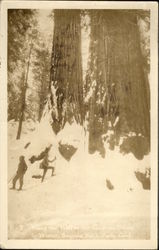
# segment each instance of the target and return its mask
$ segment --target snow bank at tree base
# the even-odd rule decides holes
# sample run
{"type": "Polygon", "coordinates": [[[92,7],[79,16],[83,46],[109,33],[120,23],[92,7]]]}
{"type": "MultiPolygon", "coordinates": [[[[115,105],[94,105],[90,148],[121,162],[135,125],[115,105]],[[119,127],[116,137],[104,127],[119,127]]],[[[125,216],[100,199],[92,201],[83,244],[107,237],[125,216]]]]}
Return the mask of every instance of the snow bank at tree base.
{"type": "Polygon", "coordinates": [[[11,122],[8,130],[9,132],[9,149],[12,149],[16,155],[16,162],[15,167],[17,167],[19,155],[24,155],[29,166],[29,172],[33,174],[37,173],[40,171],[38,167],[40,162],[39,161],[34,164],[30,164],[28,160],[32,155],[39,155],[47,146],[51,144],[53,145],[50,152],[50,160],[57,156],[56,167],[56,171],[59,172],[60,170],[65,172],[80,180],[84,179],[88,180],[89,187],[97,186],[97,191],[101,184],[106,189],[106,179],[110,180],[114,187],[114,189],[132,190],[137,189],[141,189],[142,185],[136,178],[134,171],[144,172],[146,168],[150,167],[150,155],[144,156],[143,160],[137,160],[131,153],[123,155],[119,152],[119,148],[117,146],[112,152],[109,148],[107,144],[105,144],[106,152],[106,156],[104,159],[97,153],[90,155],[87,150],[88,146],[88,135],[84,138],[84,133],[81,127],[75,123],[71,124],[66,123],[66,124],[63,130],[59,132],[57,136],[54,133],[48,121],[48,117],[45,117],[41,123],[32,124],[28,121],[23,125],[25,133],[22,134],[22,138],[19,140],[15,140],[16,134],[15,132],[17,127],[14,122],[11,122]],[[73,145],[77,150],[68,163],[59,153],[58,146],[60,141],[64,144],[73,145]],[[25,149],[24,147],[28,142],[32,143],[25,149]],[[28,130],[28,124],[32,125],[28,130]],[[32,130],[35,126],[35,131],[32,130]],[[14,133],[14,139],[12,138],[14,133]]]}
{"type": "Polygon", "coordinates": [[[145,156],[143,160],[137,160],[132,154],[122,155],[116,147],[114,151],[106,150],[106,156],[104,160],[98,153],[91,155],[87,152],[88,144],[88,134],[85,138],[83,131],[76,125],[72,125],[72,134],[75,133],[69,141],[78,140],[78,149],[69,162],[65,160],[59,152],[57,147],[60,139],[66,141],[70,135],[71,127],[67,124],[65,133],[64,130],[57,137],[53,132],[46,118],[41,124],[35,124],[36,130],[23,134],[21,140],[15,141],[15,131],[9,127],[8,162],[8,180],[13,176],[17,168],[18,163],[18,159],[21,154],[25,155],[28,166],[24,181],[24,191],[21,192],[9,190],[8,200],[9,204],[9,238],[61,238],[71,238],[75,235],[79,238],[120,238],[138,238],[146,239],[149,237],[150,195],[150,190],[142,190],[142,185],[136,178],[133,171],[137,169],[143,170],[149,166],[150,161],[149,156],[145,156]],[[39,179],[32,179],[32,174],[40,174],[43,172],[39,168],[39,160],[32,165],[28,160],[30,156],[38,154],[47,147],[49,143],[54,143],[50,153],[50,160],[56,155],[57,159],[54,164],[55,168],[55,176],[51,177],[51,171],[47,172],[45,181],[42,184],[39,179]],[[110,180],[114,187],[113,191],[106,188],[106,179],[110,180]],[[27,142],[31,142],[27,149],[23,149],[27,142]],[[122,236],[122,229],[125,236],[122,236]]]}

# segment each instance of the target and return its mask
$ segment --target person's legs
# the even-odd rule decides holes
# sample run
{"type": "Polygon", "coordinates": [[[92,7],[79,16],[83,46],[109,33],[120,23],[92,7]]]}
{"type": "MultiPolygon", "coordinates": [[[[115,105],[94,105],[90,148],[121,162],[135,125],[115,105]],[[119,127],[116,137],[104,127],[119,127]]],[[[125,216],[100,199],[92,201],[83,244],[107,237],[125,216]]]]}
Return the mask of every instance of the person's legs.
{"type": "Polygon", "coordinates": [[[19,190],[22,190],[23,182],[23,176],[22,174],[19,178],[19,184],[20,182],[19,190]]]}
{"type": "Polygon", "coordinates": [[[19,179],[19,175],[17,173],[13,179],[12,184],[13,184],[12,189],[15,189],[17,180],[19,179]]]}
{"type": "Polygon", "coordinates": [[[51,169],[52,171],[52,175],[53,177],[54,170],[55,168],[50,166],[46,169],[51,169]]]}
{"type": "Polygon", "coordinates": [[[43,182],[44,179],[47,171],[47,168],[43,169],[43,174],[41,182],[43,182]]]}

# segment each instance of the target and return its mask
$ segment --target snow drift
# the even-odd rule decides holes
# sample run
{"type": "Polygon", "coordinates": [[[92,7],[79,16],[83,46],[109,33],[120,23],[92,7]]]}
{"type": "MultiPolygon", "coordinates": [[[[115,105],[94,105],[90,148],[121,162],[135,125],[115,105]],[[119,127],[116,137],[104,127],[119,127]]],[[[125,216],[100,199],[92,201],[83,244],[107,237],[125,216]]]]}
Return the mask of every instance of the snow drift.
{"type": "Polygon", "coordinates": [[[26,129],[27,133],[23,133],[21,140],[16,141],[16,124],[10,122],[8,130],[9,131],[8,166],[8,181],[14,174],[17,168],[19,155],[25,155],[28,168],[24,178],[24,191],[21,192],[9,190],[8,202],[9,204],[9,238],[22,238],[20,239],[33,238],[69,238],[76,233],[74,230],[78,229],[77,238],[82,238],[83,233],[86,237],[95,238],[103,233],[98,233],[103,227],[104,237],[110,236],[111,228],[118,231],[125,230],[125,226],[129,226],[130,235],[124,237],[133,238],[136,231],[138,232],[138,237],[145,238],[149,237],[149,229],[150,195],[149,190],[144,190],[141,182],[135,177],[135,171],[139,171],[144,173],[146,167],[149,166],[149,155],[145,156],[142,160],[138,160],[130,153],[126,155],[122,155],[119,148],[115,147],[114,151],[110,150],[108,145],[105,141],[106,157],[102,158],[98,152],[92,155],[88,154],[88,133],[85,138],[83,129],[78,124],[66,124],[63,130],[57,135],[54,134],[48,119],[44,120],[39,124],[35,124],[35,130],[26,129]],[[53,145],[49,153],[50,160],[56,156],[55,169],[55,176],[51,177],[51,171],[47,173],[43,184],[39,179],[32,178],[32,176],[43,174],[39,168],[40,160],[31,165],[28,159],[33,155],[39,155],[50,143],[53,145]],[[76,147],[76,151],[68,162],[58,150],[59,142],[76,147]],[[107,179],[113,185],[113,189],[108,188],[107,179]],[[25,149],[25,144],[31,142],[29,146],[25,149]],[[117,230],[116,224],[120,225],[117,230]],[[43,229],[47,226],[46,230],[43,229]]]}

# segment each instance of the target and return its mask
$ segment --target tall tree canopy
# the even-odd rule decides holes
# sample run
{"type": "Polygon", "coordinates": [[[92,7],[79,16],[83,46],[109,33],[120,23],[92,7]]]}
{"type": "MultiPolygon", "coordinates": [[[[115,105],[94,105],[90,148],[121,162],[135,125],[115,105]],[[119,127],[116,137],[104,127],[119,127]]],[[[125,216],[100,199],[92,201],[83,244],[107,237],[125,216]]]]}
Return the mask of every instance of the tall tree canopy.
{"type": "Polygon", "coordinates": [[[24,46],[26,39],[26,35],[29,28],[31,28],[34,18],[35,10],[27,9],[9,9],[8,12],[8,68],[9,72],[12,72],[16,67],[18,61],[23,59],[21,57],[24,46]]]}
{"type": "Polygon", "coordinates": [[[31,28],[35,21],[35,16],[36,11],[28,9],[9,9],[8,12],[8,61],[7,59],[8,65],[8,119],[14,119],[18,120],[20,110],[21,102],[21,93],[23,92],[24,72],[26,68],[26,59],[28,55],[29,46],[28,45],[30,41],[29,36],[29,32],[31,28]]]}

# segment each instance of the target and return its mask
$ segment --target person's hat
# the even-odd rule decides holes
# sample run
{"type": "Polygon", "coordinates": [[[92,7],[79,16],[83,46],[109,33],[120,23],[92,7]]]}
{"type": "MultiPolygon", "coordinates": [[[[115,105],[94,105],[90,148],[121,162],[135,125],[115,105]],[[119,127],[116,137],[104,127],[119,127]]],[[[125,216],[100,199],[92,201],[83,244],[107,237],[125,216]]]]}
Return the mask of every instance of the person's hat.
{"type": "Polygon", "coordinates": [[[22,154],[19,158],[20,160],[25,158],[22,154]]]}

